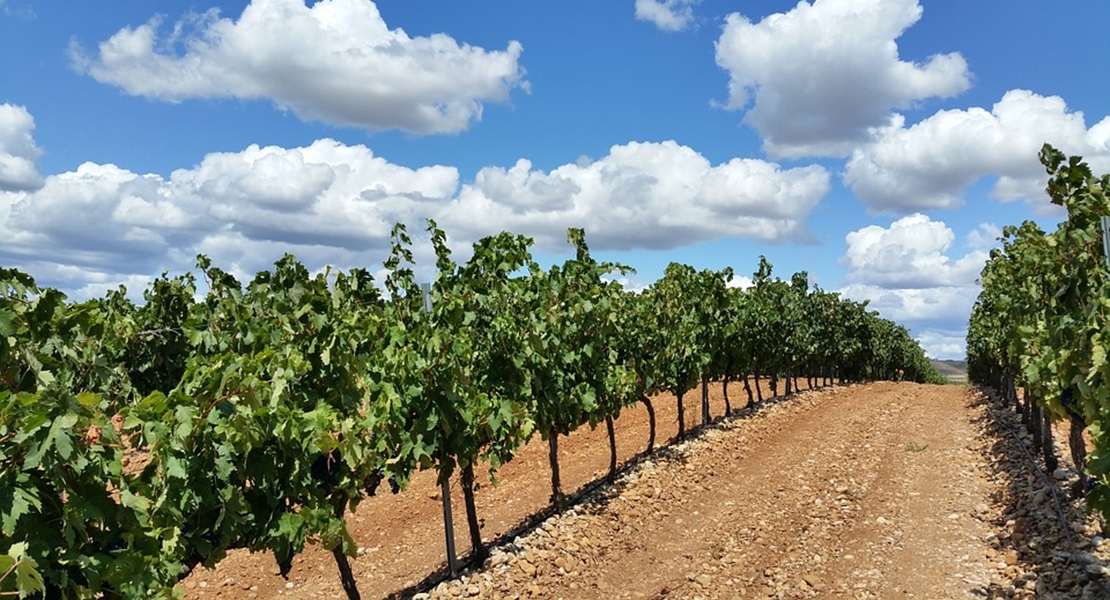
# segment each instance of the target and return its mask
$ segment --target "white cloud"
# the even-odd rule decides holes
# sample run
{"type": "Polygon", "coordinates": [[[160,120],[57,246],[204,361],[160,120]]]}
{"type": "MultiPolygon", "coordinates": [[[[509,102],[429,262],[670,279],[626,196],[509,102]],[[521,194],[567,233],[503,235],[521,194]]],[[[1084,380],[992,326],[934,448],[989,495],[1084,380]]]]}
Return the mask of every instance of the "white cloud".
{"type": "Polygon", "coordinates": [[[924,215],[914,214],[895,221],[888,229],[873,225],[849,233],[846,237],[847,250],[841,262],[847,267],[849,281],[895,288],[923,288],[973,284],[988,257],[987,252],[976,250],[955,260],[946,255],[955,238],[954,233],[943,222],[933,221],[924,215]]]}
{"type": "Polygon", "coordinates": [[[292,252],[313,270],[329,264],[345,269],[354,266],[372,267],[384,259],[394,222],[410,225],[422,265],[434,264],[420,234],[428,217],[436,219],[462,257],[476,238],[506,230],[533,236],[544,250],[565,251],[565,228],[584,226],[595,249],[668,248],[720,237],[751,237],[767,240],[806,237],[805,218],[829,187],[829,174],[820,166],[786,169],[764,161],[740,159],[714,166],[694,150],[672,142],[617,145],[603,159],[563,165],[546,174],[522,159],[512,168],[486,167],[471,182],[461,186],[456,168],[439,165],[410,170],[374,155],[368,148],[325,139],[297,148],[251,146],[238,153],[210,153],[195,167],[176,170],[169,176],[135,173],[115,165],[86,163],[74,171],[48,176],[39,190],[0,193],[0,263],[45,274],[45,283],[73,291],[102,290],[140,275],[191,269],[197,252],[207,254],[223,268],[244,277],[266,267],[284,253],[292,252]]]}
{"type": "Polygon", "coordinates": [[[357,251],[385,247],[391,227],[397,220],[413,224],[435,215],[439,207],[451,198],[458,185],[458,173],[453,167],[434,166],[413,170],[390,163],[361,145],[349,146],[325,138],[303,148],[260,147],[253,145],[238,153],[210,154],[194,169],[176,171],[171,177],[174,195],[183,201],[203,204],[209,218],[251,240],[342,247],[357,251]]]}
{"type": "Polygon", "coordinates": [[[744,120],[757,129],[763,138],[765,150],[773,156],[844,156],[871,136],[871,129],[887,125],[892,118],[891,109],[911,107],[919,100],[934,97],[951,97],[968,89],[970,82],[966,61],[957,53],[932,55],[923,65],[900,60],[896,39],[920,18],[923,11],[916,0],[816,0],[812,4],[801,1],[789,12],[771,15],[756,23],[736,13],[729,15],[716,47],[716,61],[730,74],[728,109],[743,109],[752,104],[744,120]]]}
{"type": "Polygon", "coordinates": [[[869,301],[868,308],[879,312],[882,317],[892,320],[907,327],[929,356],[936,358],[959,359],[966,355],[965,340],[969,315],[981,289],[977,285],[957,286],[922,289],[889,289],[879,286],[863,284],[852,284],[839,289],[843,295],[856,301],[869,301]]]}
{"type": "Polygon", "coordinates": [[[918,334],[915,339],[922,347],[929,357],[938,359],[961,360],[966,359],[966,331],[928,330],[918,334]]]}
{"type": "Polygon", "coordinates": [[[978,295],[980,288],[974,285],[950,286],[916,289],[887,288],[868,284],[850,284],[838,290],[845,296],[857,301],[869,300],[869,309],[877,310],[884,318],[890,319],[915,331],[941,328],[955,330],[966,328],[971,309],[978,295]]]}
{"type": "Polygon", "coordinates": [[[46,261],[31,260],[17,267],[31,274],[40,286],[45,285],[65,291],[72,299],[79,300],[95,297],[103,297],[107,291],[116,289],[121,285],[127,286],[128,296],[134,299],[141,299],[143,291],[158,273],[127,273],[109,272],[46,261]]]}
{"type": "Polygon", "coordinates": [[[969,246],[976,249],[986,249],[998,246],[998,239],[1002,234],[1002,229],[993,223],[982,223],[975,229],[969,232],[966,239],[969,246]]]}
{"type": "Polygon", "coordinates": [[[43,181],[34,164],[41,155],[40,149],[36,146],[32,134],[35,126],[33,117],[24,107],[6,103],[0,105],[0,191],[22,191],[36,189],[42,185],[43,181]]]}
{"type": "Polygon", "coordinates": [[[678,31],[688,28],[693,21],[693,6],[701,0],[635,0],[635,14],[637,19],[650,22],[660,29],[666,31],[678,31]]]}
{"type": "Polygon", "coordinates": [[[34,192],[7,195],[10,203],[9,216],[0,228],[7,229],[8,241],[0,256],[5,255],[100,269],[107,265],[156,268],[158,262],[150,263],[149,259],[160,255],[181,241],[180,234],[189,226],[189,219],[180,208],[160,197],[161,180],[155,176],[140,176],[115,166],[86,163],[74,171],[48,177],[42,187],[34,192]],[[150,203],[160,222],[128,223],[117,218],[119,208],[128,203],[150,203]]]}
{"type": "Polygon", "coordinates": [[[178,21],[168,35],[159,36],[160,17],[135,28],[124,28],[99,45],[97,55],[90,57],[74,42],[71,52],[75,66],[102,83],[117,85],[129,94],[173,102],[196,98],[268,99],[303,118],[376,129],[394,128],[422,134],[462,131],[482,116],[483,102],[506,102],[513,87],[526,87],[518,61],[523,47],[514,40],[502,51],[490,51],[457,42],[446,34],[412,38],[401,29],[389,29],[372,0],[323,0],[307,7],[303,0],[252,0],[238,20],[221,18],[216,9],[178,21]]]}
{"type": "MultiPolygon", "coordinates": [[[[36,192],[0,193],[0,234],[7,241],[0,249],[0,262],[8,264],[52,263],[118,276],[192,268],[195,253],[209,253],[219,264],[251,274],[291,251],[311,265],[336,264],[347,267],[380,262],[389,243],[389,230],[398,220],[418,228],[452,197],[459,184],[455,168],[436,166],[413,170],[387,162],[363,146],[347,146],[326,138],[304,148],[250,147],[239,153],[212,153],[194,168],[177,170],[168,178],[153,174],[140,175],[113,165],[83,164],[75,171],[50,176],[36,192]]],[[[45,271],[71,290],[79,283],[50,270],[45,271]]],[[[112,278],[107,275],[87,283],[104,283],[112,278]]]]}
{"type": "MultiPolygon", "coordinates": [[[[846,236],[847,250],[841,262],[848,268],[848,284],[839,291],[856,302],[865,300],[884,317],[907,326],[933,357],[956,358],[963,353],[963,339],[971,309],[980,291],[977,280],[989,254],[979,247],[958,258],[949,255],[956,235],[945,223],[931,220],[927,216],[916,214],[899,219],[888,227],[870,226],[851,232],[846,236]]],[[[993,225],[983,224],[969,235],[969,239],[989,234],[993,225]]]]}
{"type": "Polygon", "coordinates": [[[744,276],[734,275],[732,279],[726,284],[726,287],[733,288],[737,288],[745,290],[754,286],[754,282],[750,277],[744,276]]]}
{"type": "Polygon", "coordinates": [[[979,286],[960,286],[923,289],[889,289],[878,286],[862,284],[850,284],[839,291],[846,297],[858,301],[869,301],[868,308],[879,312],[881,316],[906,326],[931,358],[960,359],[966,355],[966,331],[968,317],[980,290],[979,286]]]}
{"type": "Polygon", "coordinates": [[[737,159],[715,166],[693,149],[670,141],[659,143],[632,143],[611,147],[609,155],[599,160],[562,165],[548,173],[533,169],[530,162],[521,158],[512,168],[488,167],[481,170],[472,184],[465,185],[440,222],[449,230],[473,238],[505,229],[535,237],[542,247],[562,248],[566,227],[584,227],[594,247],[619,249],[640,248],[669,248],[720,237],[746,237],[764,240],[809,239],[804,219],[828,190],[829,175],[820,165],[786,169],[761,160],[737,159]]]}
{"type": "Polygon", "coordinates": [[[651,284],[642,282],[634,277],[611,276],[601,278],[606,281],[613,281],[621,285],[621,286],[625,291],[640,294],[649,288],[651,284]]]}
{"type": "Polygon", "coordinates": [[[1044,192],[1047,177],[1037,155],[1045,141],[1067,153],[1082,155],[1098,173],[1110,170],[1110,116],[1088,130],[1082,112],[1068,110],[1064,100],[1056,96],[1045,97],[1026,90],[1011,90],[989,111],[981,108],[941,111],[907,129],[900,118],[879,133],[876,142],[858,148],[847,163],[844,181],[871,209],[901,211],[952,208],[960,204],[964,187],[986,176],[998,176],[990,195],[1002,201],[1024,199],[1046,210],[1051,207],[1044,192]]]}

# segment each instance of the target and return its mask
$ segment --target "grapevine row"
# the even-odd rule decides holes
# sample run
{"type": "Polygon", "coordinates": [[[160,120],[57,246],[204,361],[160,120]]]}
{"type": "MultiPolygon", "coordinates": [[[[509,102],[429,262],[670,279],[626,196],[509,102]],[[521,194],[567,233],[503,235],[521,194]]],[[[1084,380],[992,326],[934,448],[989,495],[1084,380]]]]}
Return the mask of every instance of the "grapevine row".
{"type": "Polygon", "coordinates": [[[1046,190],[1053,203],[1066,209],[1068,217],[1050,234],[1031,221],[1004,228],[1001,248],[994,250],[980,277],[983,288],[971,315],[967,340],[969,379],[999,389],[1020,411],[1051,471],[1057,468],[1052,439],[1052,420],[1070,421],[1069,447],[1080,477],[1073,493],[1088,496],[1088,504],[1110,517],[1110,497],[1106,485],[1110,480],[1110,365],[1106,357],[1110,346],[1110,288],[1099,217],[1110,214],[1110,175],[1095,176],[1079,156],[1068,157],[1046,144],[1039,156],[1050,177],[1046,190]],[[1083,435],[1086,428],[1095,447],[1088,456],[1083,435]]]}
{"type": "Polygon", "coordinates": [[[686,393],[712,378],[729,382],[743,383],[749,405],[756,401],[748,378],[767,377],[790,392],[802,377],[814,384],[887,378],[934,380],[938,377],[906,330],[835,294],[811,288],[804,272],[787,282],[771,277],[771,265],[761,258],[751,289],[730,288],[731,268],[715,272],[672,263],[658,282],[639,294],[626,291],[610,278],[628,269],[592,258],[581,229],[567,232],[576,257],[545,270],[531,258],[531,239],[507,232],[478,241],[465,265],[454,262],[443,232],[429,223],[438,276],[427,294],[416,281],[410,238],[398,224],[380,286],[366,270],[310,272],[289,255],[244,285],[201,255],[196,263],[206,291],[200,299],[195,275],[162,276],[150,284],[140,305],[130,302],[123,287],[99,299],[74,303],[16,270],[0,272],[0,591],[43,592],[48,597],[145,596],[171,594],[174,584],[199,565],[214,566],[233,548],[270,551],[286,574],[296,554],[312,541],[332,550],[348,597],[358,596],[347,558],[355,549],[343,517],[387,481],[397,492],[418,469],[433,469],[441,483],[460,474],[475,557],[484,553],[473,501],[475,468],[484,463],[492,474],[537,433],[550,445],[553,504],[564,502],[558,470],[558,439],[584,425],[608,424],[612,469],[616,469],[612,425],[622,409],[664,391],[675,393],[680,410],[686,393]]]}

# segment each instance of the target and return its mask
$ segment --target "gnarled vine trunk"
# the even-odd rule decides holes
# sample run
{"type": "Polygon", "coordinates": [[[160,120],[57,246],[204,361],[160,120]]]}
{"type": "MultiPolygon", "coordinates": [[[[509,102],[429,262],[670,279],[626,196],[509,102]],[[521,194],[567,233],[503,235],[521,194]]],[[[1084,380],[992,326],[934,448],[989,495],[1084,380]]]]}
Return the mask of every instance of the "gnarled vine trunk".
{"type": "Polygon", "coordinates": [[[724,399],[725,407],[725,415],[727,416],[731,415],[732,411],[729,397],[728,392],[729,376],[726,374],[722,383],[722,391],[724,399]]]}
{"type": "Polygon", "coordinates": [[[1058,461],[1055,455],[1051,425],[1051,420],[1049,412],[1038,406],[1038,410],[1041,414],[1041,419],[1043,435],[1043,443],[1042,452],[1046,467],[1050,473],[1058,467],[1058,461]]]}
{"type": "Polygon", "coordinates": [[[649,420],[649,439],[646,452],[651,453],[654,449],[654,445],[656,437],[656,419],[653,406],[649,398],[645,395],[641,395],[639,401],[644,404],[648,414],[649,420]]]}
{"type": "Polygon", "coordinates": [[[610,455],[610,459],[608,479],[611,481],[615,478],[617,465],[617,452],[615,438],[614,423],[611,416],[606,416],[605,420],[609,443],[610,455]]]}
{"type": "MultiPolygon", "coordinates": [[[[344,544],[342,540],[332,549],[332,553],[340,573],[341,584],[347,596],[348,600],[360,600],[360,595],[358,591],[356,582],[347,556],[344,551],[344,544]]],[[[346,507],[346,502],[345,500],[335,506],[335,514],[337,518],[342,519],[344,515],[346,507]]]]}
{"type": "Polygon", "coordinates": [[[683,400],[684,392],[680,392],[676,395],[677,401],[677,407],[678,433],[677,437],[681,439],[685,437],[685,430],[684,409],[683,400]]]}
{"type": "Polygon", "coordinates": [[[558,460],[558,433],[553,431],[548,437],[549,447],[549,462],[551,469],[551,476],[552,492],[551,501],[557,510],[562,510],[564,504],[566,499],[562,491],[561,486],[560,474],[558,460]]]}
{"type": "Polygon", "coordinates": [[[474,477],[473,466],[471,462],[461,469],[461,481],[471,543],[471,555],[476,564],[481,564],[488,554],[481,537],[480,525],[477,515],[474,494],[474,477]]]}
{"type": "Polygon", "coordinates": [[[703,425],[708,424],[710,420],[709,402],[708,391],[708,376],[703,373],[701,380],[701,398],[702,420],[703,425]]]}

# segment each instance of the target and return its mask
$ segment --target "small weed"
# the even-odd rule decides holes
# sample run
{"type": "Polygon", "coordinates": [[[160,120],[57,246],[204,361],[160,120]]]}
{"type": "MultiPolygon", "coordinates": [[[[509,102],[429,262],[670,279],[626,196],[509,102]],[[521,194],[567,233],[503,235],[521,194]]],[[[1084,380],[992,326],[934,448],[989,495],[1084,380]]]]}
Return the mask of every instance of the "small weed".
{"type": "Polygon", "coordinates": [[[924,450],[928,447],[928,444],[925,445],[921,445],[915,442],[910,442],[905,445],[905,450],[911,452],[920,452],[924,450]]]}

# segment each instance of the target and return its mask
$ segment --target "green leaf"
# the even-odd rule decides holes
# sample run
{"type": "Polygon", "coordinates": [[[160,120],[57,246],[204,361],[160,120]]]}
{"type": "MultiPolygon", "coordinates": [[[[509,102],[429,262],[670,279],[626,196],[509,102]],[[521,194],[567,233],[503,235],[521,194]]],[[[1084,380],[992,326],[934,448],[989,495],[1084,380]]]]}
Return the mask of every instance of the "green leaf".
{"type": "Polygon", "coordinates": [[[16,489],[12,499],[12,506],[11,511],[3,515],[2,525],[5,535],[10,536],[14,534],[19,518],[30,511],[31,504],[25,496],[26,492],[22,489],[16,489]]]}
{"type": "Polygon", "coordinates": [[[303,543],[305,534],[305,522],[303,517],[296,513],[290,512],[285,512],[280,516],[276,533],[276,536],[282,539],[292,547],[297,549],[303,543]]]}
{"type": "Polygon", "coordinates": [[[174,456],[167,456],[164,462],[165,470],[167,477],[182,479],[187,479],[187,472],[183,463],[180,459],[174,456]]]}
{"type": "Polygon", "coordinates": [[[221,479],[227,479],[233,470],[234,466],[232,460],[228,456],[221,454],[216,457],[215,463],[217,476],[221,479]]]}
{"type": "Polygon", "coordinates": [[[58,429],[54,437],[54,445],[60,457],[63,461],[69,461],[73,456],[74,447],[72,438],[70,433],[71,429],[58,429]]]}
{"type": "Polygon", "coordinates": [[[90,392],[83,392],[78,394],[76,398],[79,404],[90,410],[98,406],[101,400],[101,394],[90,392]]]}
{"type": "MultiPolygon", "coordinates": [[[[45,586],[43,578],[39,572],[37,563],[33,558],[26,556],[27,544],[22,542],[11,545],[7,556],[15,561],[16,587],[19,591],[20,598],[26,597],[45,592],[45,586]]],[[[8,568],[12,567],[9,562],[8,568]]]]}
{"type": "Polygon", "coordinates": [[[0,335],[7,337],[15,335],[15,323],[14,325],[15,316],[14,312],[4,309],[0,311],[0,335]]]}
{"type": "Polygon", "coordinates": [[[39,380],[41,387],[47,387],[54,383],[55,377],[50,371],[46,370],[39,370],[36,374],[39,380]]]}
{"type": "Polygon", "coordinates": [[[120,504],[125,507],[137,509],[142,512],[146,512],[150,509],[151,503],[148,499],[133,494],[130,490],[125,488],[120,493],[120,504]]]}

